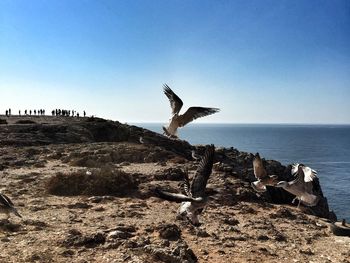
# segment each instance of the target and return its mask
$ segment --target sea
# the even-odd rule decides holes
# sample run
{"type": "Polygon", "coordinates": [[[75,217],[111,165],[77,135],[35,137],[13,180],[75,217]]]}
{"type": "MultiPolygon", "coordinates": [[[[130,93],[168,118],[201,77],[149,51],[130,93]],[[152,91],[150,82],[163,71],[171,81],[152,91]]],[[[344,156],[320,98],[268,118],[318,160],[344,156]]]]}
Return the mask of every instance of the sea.
{"type": "MultiPolygon", "coordinates": [[[[178,130],[180,138],[187,141],[192,144],[215,144],[215,146],[229,147],[233,147],[239,150],[254,153],[259,152],[262,157],[279,161],[284,165],[295,163],[295,162],[302,163],[316,170],[325,196],[327,197],[330,208],[335,212],[339,220],[345,218],[349,223],[350,219],[350,125],[304,125],[282,124],[197,124],[194,123],[178,130]]],[[[136,125],[162,134],[162,123],[137,123],[136,125]]]]}

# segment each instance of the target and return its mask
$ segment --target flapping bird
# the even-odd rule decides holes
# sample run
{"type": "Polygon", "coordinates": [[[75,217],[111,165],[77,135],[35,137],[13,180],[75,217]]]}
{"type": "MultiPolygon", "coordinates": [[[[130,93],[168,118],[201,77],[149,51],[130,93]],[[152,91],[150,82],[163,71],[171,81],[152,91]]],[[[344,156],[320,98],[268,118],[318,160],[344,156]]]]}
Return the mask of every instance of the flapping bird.
{"type": "Polygon", "coordinates": [[[16,216],[21,217],[21,216],[17,211],[12,202],[5,194],[0,193],[0,212],[6,214],[8,219],[11,213],[14,213],[16,216]]]}
{"type": "Polygon", "coordinates": [[[163,88],[165,94],[169,99],[172,111],[172,116],[169,123],[168,127],[163,127],[164,134],[171,138],[178,138],[177,133],[177,129],[184,126],[189,123],[198,118],[213,114],[221,110],[217,108],[197,107],[198,106],[188,108],[188,109],[184,114],[180,115],[179,113],[183,105],[182,100],[172,91],[168,85],[164,84],[163,88]]]}
{"type": "Polygon", "coordinates": [[[305,166],[306,165],[296,163],[292,165],[291,173],[295,176],[294,180],[289,182],[285,181],[281,181],[277,183],[276,187],[280,187],[292,194],[296,196],[293,201],[293,203],[296,199],[299,200],[298,207],[299,207],[301,203],[307,206],[316,206],[320,198],[320,197],[313,193],[313,186],[312,182],[317,176],[317,172],[309,167],[305,166]]]}
{"type": "Polygon", "coordinates": [[[267,172],[263,165],[262,159],[260,157],[259,153],[256,153],[254,157],[253,164],[254,174],[257,180],[257,181],[252,182],[251,185],[255,191],[260,192],[265,192],[266,190],[266,185],[270,185],[273,186],[277,184],[278,182],[278,176],[276,175],[267,175],[267,172]]]}
{"type": "Polygon", "coordinates": [[[185,194],[180,194],[165,192],[159,189],[156,189],[156,192],[159,197],[166,200],[176,202],[181,202],[180,209],[179,207],[178,214],[181,216],[186,216],[187,218],[193,225],[198,226],[200,225],[198,216],[200,215],[208,201],[209,195],[205,192],[208,179],[212,171],[215,149],[214,144],[206,147],[205,153],[199,164],[195,175],[191,183],[190,183],[187,172],[184,181],[184,190],[185,194]]]}

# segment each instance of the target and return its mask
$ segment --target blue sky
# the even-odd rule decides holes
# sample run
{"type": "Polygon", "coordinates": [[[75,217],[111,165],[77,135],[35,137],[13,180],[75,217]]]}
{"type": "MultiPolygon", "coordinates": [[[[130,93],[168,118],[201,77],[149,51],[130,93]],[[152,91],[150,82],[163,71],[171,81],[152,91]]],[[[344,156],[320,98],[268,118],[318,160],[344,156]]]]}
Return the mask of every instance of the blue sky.
{"type": "Polygon", "coordinates": [[[196,121],[205,122],[261,123],[350,123],[350,1],[295,0],[255,1],[202,1],[165,1],[67,0],[53,1],[0,0],[0,110],[2,114],[9,106],[15,111],[33,108],[61,108],[83,110],[95,115],[124,122],[166,122],[170,116],[169,102],[162,92],[162,84],[167,83],[183,100],[185,109],[192,105],[219,107],[222,112],[196,121]]]}

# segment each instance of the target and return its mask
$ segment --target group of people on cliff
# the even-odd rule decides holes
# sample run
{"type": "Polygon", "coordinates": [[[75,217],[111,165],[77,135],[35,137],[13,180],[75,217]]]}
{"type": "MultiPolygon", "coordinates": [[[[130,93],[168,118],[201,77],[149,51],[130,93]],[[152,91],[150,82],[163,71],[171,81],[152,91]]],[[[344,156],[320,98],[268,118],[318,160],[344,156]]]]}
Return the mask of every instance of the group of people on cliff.
{"type": "MultiPolygon", "coordinates": [[[[31,114],[39,116],[44,115],[45,115],[45,109],[31,110],[29,110],[25,109],[24,111],[24,115],[31,115],[29,116],[33,115],[31,114]]],[[[12,115],[11,108],[7,109],[6,108],[5,114],[8,118],[9,117],[12,115]]],[[[19,117],[20,116],[22,116],[22,112],[20,109],[18,112],[19,117]]]]}
{"type": "MultiPolygon", "coordinates": [[[[80,117],[80,113],[75,110],[74,110],[55,109],[51,111],[52,116],[56,116],[73,117],[80,117]]],[[[31,110],[32,109],[28,110],[26,108],[23,112],[25,116],[45,116],[45,109],[41,109],[35,110],[37,109],[31,110]]],[[[10,107],[9,109],[6,109],[5,112],[6,117],[8,117],[12,116],[12,112],[10,107]]],[[[22,112],[20,109],[18,112],[18,116],[22,116],[22,112]]],[[[86,112],[84,109],[83,114],[83,116],[86,117],[86,112]]]]}
{"type": "MultiPolygon", "coordinates": [[[[71,117],[78,117],[79,119],[80,115],[78,111],[73,110],[57,109],[55,109],[51,111],[52,115],[52,116],[56,116],[71,117]]],[[[84,109],[83,114],[83,116],[86,117],[86,112],[84,109]]]]}

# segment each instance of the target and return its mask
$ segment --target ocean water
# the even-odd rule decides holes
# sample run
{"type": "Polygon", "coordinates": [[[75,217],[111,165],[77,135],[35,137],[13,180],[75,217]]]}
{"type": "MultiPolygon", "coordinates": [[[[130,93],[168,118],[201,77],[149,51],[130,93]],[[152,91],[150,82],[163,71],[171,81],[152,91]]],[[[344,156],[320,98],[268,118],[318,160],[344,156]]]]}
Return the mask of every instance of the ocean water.
{"type": "MultiPolygon", "coordinates": [[[[279,161],[285,165],[296,162],[303,163],[316,170],[318,174],[324,194],[327,198],[331,209],[335,211],[339,219],[345,218],[350,222],[350,125],[311,125],[239,124],[191,124],[179,130],[179,137],[193,144],[208,144],[212,143],[218,146],[229,147],[233,147],[239,150],[254,153],[259,152],[262,157],[279,161]]],[[[162,132],[162,123],[138,123],[137,125],[151,130],[160,133],[162,132]]]]}

